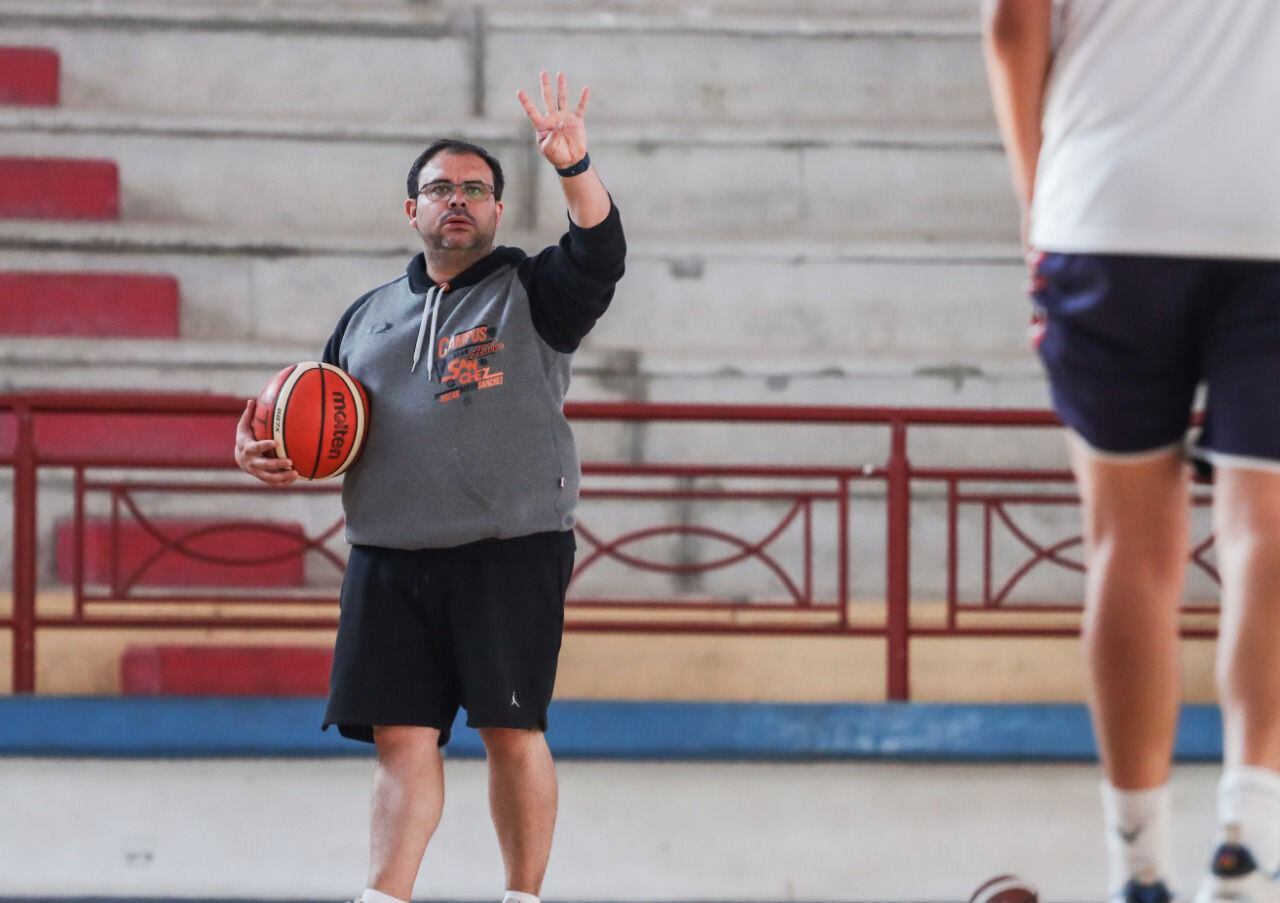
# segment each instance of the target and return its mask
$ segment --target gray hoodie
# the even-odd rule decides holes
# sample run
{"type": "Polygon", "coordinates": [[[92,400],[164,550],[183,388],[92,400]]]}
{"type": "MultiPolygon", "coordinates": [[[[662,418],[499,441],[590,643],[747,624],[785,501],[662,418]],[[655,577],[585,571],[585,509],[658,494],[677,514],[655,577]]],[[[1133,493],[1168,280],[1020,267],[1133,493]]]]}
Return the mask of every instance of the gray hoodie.
{"type": "Polygon", "coordinates": [[[343,499],[349,543],[404,549],[449,547],[487,538],[507,538],[573,528],[580,478],[579,460],[562,406],[569,383],[571,355],[607,307],[624,269],[625,240],[615,207],[603,223],[586,230],[572,224],[560,243],[530,257],[518,249],[500,247],[446,284],[437,286],[427,275],[422,253],[411,260],[405,275],[364,295],[344,313],[326,347],[322,360],[345,369],[365,386],[370,400],[369,430],[361,456],[344,476],[343,499]]]}

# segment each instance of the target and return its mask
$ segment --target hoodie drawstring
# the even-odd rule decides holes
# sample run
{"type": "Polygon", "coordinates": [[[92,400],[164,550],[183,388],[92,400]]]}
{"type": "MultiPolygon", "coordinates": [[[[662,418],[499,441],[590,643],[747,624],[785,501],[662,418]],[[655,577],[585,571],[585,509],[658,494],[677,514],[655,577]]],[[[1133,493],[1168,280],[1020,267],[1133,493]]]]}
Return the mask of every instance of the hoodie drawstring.
{"type": "Polygon", "coordinates": [[[430,288],[424,298],[424,307],[411,368],[411,372],[415,371],[421,355],[429,319],[430,325],[430,335],[427,345],[427,370],[429,380],[434,378],[434,369],[435,348],[440,297],[448,288],[447,282],[430,288]]]}

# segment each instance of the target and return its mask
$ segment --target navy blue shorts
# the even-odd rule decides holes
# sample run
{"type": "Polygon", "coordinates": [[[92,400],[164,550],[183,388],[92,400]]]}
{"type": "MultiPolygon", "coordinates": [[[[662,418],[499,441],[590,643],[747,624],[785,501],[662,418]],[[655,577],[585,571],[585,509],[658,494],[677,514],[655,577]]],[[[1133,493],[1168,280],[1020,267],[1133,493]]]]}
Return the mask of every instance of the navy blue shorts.
{"type": "Polygon", "coordinates": [[[1032,337],[1049,376],[1054,408],[1062,420],[1097,452],[1122,455],[1156,451],[1183,443],[1198,385],[1206,384],[1205,421],[1196,452],[1220,464],[1233,458],[1280,461],[1280,261],[1249,261],[1108,254],[1044,253],[1033,266],[1032,295],[1037,308],[1032,337]]]}

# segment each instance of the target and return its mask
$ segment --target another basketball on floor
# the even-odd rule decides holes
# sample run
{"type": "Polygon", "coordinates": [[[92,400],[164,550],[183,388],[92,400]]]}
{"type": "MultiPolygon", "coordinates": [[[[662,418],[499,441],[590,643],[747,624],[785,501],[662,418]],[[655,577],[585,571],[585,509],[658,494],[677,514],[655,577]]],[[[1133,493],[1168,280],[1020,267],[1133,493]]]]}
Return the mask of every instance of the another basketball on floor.
{"type": "Polygon", "coordinates": [[[314,480],[340,475],[352,465],[358,456],[368,431],[369,404],[366,392],[359,382],[338,367],[318,362],[302,362],[285,368],[273,377],[257,400],[253,424],[254,438],[274,440],[276,457],[289,458],[301,479],[314,480]]]}
{"type": "Polygon", "coordinates": [[[1024,879],[1011,875],[1000,875],[984,883],[971,895],[969,903],[1038,903],[1038,893],[1035,887],[1024,879]]]}

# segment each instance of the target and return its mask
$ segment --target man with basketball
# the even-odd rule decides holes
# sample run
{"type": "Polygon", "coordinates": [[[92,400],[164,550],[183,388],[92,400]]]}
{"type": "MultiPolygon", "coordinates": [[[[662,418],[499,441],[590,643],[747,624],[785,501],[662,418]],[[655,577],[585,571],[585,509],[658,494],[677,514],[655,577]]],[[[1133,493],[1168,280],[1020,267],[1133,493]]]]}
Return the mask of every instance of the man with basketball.
{"type": "MultiPolygon", "coordinates": [[[[502,213],[503,175],[499,162],[477,145],[445,139],[429,146],[410,167],[405,212],[425,245],[401,277],[362,296],[341,318],[323,356],[361,381],[370,395],[369,434],[360,458],[344,478],[343,500],[352,550],[343,584],[341,614],[325,726],[376,745],[369,882],[362,903],[408,901],[430,837],[441,816],[444,789],[441,751],[460,705],[483,739],[489,762],[491,810],[506,870],[506,903],[536,903],[549,856],[557,804],[556,776],[544,734],[562,633],[564,598],[574,559],[573,525],[580,475],[573,438],[560,407],[569,383],[571,355],[609,303],[624,267],[625,244],[619,216],[588,155],[584,121],[589,91],[569,108],[566,77],[541,75],[544,112],[521,91],[518,96],[536,132],[539,151],[558,172],[571,223],[560,243],[533,256],[493,244],[502,213]]],[[[297,478],[289,462],[270,458],[271,443],[251,439],[251,402],[237,432],[237,461],[244,470],[270,485],[287,485],[297,478]]]]}
{"type": "Polygon", "coordinates": [[[1178,607],[1189,549],[1188,476],[1184,439],[1197,384],[1207,383],[1205,423],[1195,453],[1214,467],[1214,523],[1222,592],[1217,675],[1224,722],[1224,769],[1218,789],[1219,845],[1195,900],[1280,901],[1280,647],[1280,174],[1275,158],[1280,132],[1280,3],[1245,0],[1183,0],[1171,4],[1098,0],[986,0],[986,43],[990,79],[1031,249],[1036,342],[1049,377],[1055,409],[1069,429],[1070,455],[1082,496],[1087,570],[1084,637],[1091,708],[1106,779],[1102,788],[1112,887],[1118,899],[1140,903],[1167,902],[1170,762],[1179,706],[1178,607]]]}

